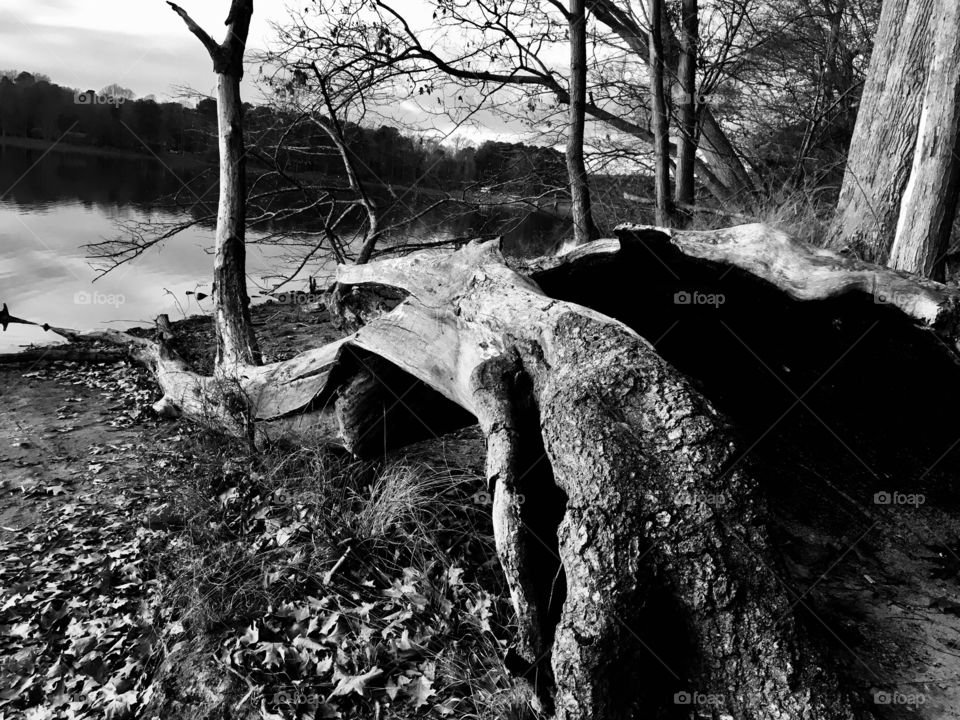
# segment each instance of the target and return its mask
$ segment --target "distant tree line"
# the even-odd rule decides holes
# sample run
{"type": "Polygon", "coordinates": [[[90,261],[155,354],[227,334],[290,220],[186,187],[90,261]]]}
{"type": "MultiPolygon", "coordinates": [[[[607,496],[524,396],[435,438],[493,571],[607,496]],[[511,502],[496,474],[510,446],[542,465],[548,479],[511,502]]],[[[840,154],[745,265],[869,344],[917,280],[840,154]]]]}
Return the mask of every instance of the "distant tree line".
{"type": "Polygon", "coordinates": [[[44,76],[23,72],[0,72],[0,137],[20,137],[51,141],[60,140],[68,143],[137,151],[162,151],[200,153],[210,150],[215,141],[209,134],[216,121],[214,101],[201,102],[193,109],[176,102],[159,103],[149,97],[135,100],[131,91],[113,84],[98,92],[91,90],[81,91],[57,85],[44,76]]]}
{"type": "MultiPolygon", "coordinates": [[[[0,73],[0,138],[15,137],[142,152],[197,154],[216,159],[216,104],[212,98],[203,98],[193,108],[178,102],[158,102],[150,97],[135,99],[133,92],[117,85],[82,91],[58,85],[43,75],[6,70],[0,73]]],[[[487,140],[479,147],[449,148],[430,138],[405,135],[395,127],[368,128],[346,121],[343,130],[361,180],[376,183],[450,188],[493,187],[503,192],[540,193],[563,187],[567,183],[563,155],[554,149],[487,140]]],[[[315,126],[299,123],[274,107],[245,104],[245,124],[252,141],[251,160],[256,161],[256,148],[273,151],[280,144],[284,165],[290,172],[340,176],[343,172],[343,162],[327,136],[315,126]]]]}

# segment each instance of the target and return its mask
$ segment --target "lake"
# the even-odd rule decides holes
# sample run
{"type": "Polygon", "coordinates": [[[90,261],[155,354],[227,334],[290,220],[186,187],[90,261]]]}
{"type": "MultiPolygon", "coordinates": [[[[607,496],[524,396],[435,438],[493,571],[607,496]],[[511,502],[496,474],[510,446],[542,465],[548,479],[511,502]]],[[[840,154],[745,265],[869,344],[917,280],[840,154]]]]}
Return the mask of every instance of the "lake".
{"type": "MultiPolygon", "coordinates": [[[[146,223],[169,224],[191,219],[191,206],[198,206],[197,197],[216,208],[216,188],[196,163],[144,158],[108,157],[64,151],[51,152],[0,145],[0,298],[15,316],[51,325],[82,330],[150,324],[159,313],[168,313],[172,319],[212,310],[209,298],[198,302],[189,292],[210,292],[214,227],[199,223],[99,278],[101,268],[90,261],[86,245],[124,236],[124,227],[146,223]],[[188,200],[180,208],[165,199],[178,192],[188,200]]],[[[475,209],[431,213],[385,239],[384,244],[431,241],[482,233],[503,233],[508,251],[527,254],[555,248],[567,231],[568,223],[540,213],[521,214],[475,209]]],[[[294,250],[250,243],[247,260],[249,294],[255,299],[298,265],[294,250]]],[[[0,337],[0,352],[10,352],[25,344],[57,342],[57,337],[34,327],[13,324],[0,337]]],[[[320,257],[307,265],[287,289],[302,288],[310,275],[322,282],[330,279],[336,267],[330,258],[320,257]]],[[[401,193],[383,199],[388,224],[408,208],[429,200],[401,193]]],[[[258,232],[248,231],[248,241],[254,241],[277,229],[268,227],[258,232]]],[[[309,233],[317,228],[300,228],[309,233]]]]}

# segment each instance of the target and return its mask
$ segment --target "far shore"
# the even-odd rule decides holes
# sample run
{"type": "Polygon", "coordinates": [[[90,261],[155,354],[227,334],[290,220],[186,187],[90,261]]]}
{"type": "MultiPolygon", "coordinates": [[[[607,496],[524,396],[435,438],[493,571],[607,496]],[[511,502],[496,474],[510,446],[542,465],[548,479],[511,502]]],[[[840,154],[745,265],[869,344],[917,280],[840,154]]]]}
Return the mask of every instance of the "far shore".
{"type": "Polygon", "coordinates": [[[48,140],[22,137],[7,136],[0,138],[0,148],[9,147],[44,151],[126,159],[148,159],[159,160],[167,164],[176,164],[182,166],[210,166],[213,164],[197,154],[163,152],[154,154],[146,150],[138,151],[119,148],[75,144],[64,141],[57,142],[48,140]]]}

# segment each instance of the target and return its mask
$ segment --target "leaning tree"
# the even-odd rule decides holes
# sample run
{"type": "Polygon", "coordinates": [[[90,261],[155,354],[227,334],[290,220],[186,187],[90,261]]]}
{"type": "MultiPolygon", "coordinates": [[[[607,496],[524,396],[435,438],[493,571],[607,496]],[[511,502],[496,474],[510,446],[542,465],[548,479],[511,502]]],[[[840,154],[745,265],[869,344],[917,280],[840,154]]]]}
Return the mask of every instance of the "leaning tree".
{"type": "Polygon", "coordinates": [[[960,10],[954,0],[885,0],[849,155],[829,246],[850,251],[863,258],[942,280],[944,272],[944,260],[952,230],[960,179],[960,164],[957,159],[958,116],[957,107],[960,96],[960,10]]]}

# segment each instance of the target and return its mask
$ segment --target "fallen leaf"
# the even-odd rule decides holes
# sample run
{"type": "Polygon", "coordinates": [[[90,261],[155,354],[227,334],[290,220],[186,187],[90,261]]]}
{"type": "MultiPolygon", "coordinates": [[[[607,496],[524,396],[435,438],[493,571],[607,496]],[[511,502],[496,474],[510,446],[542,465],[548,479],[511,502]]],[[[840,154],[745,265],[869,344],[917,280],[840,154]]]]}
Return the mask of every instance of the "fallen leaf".
{"type": "Polygon", "coordinates": [[[368,672],[359,675],[347,676],[342,677],[330,695],[328,699],[333,697],[344,696],[354,693],[363,696],[367,683],[380,676],[383,672],[377,667],[375,667],[368,672]]]}

